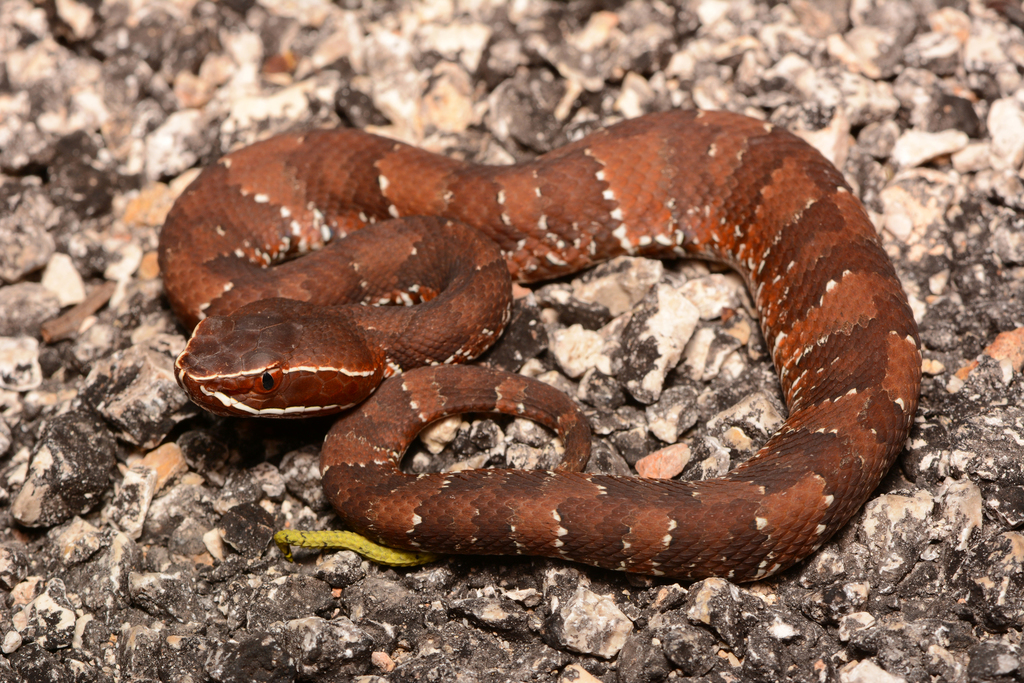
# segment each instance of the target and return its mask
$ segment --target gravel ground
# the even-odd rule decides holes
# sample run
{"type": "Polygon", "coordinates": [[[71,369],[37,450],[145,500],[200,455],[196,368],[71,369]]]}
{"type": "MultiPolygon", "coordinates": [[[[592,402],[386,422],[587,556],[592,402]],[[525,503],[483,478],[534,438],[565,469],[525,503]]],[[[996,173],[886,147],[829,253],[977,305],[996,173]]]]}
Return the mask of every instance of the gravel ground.
{"type": "MultiPolygon", "coordinates": [[[[0,0],[0,651],[0,681],[947,681],[1021,681],[1024,616],[1024,379],[1024,80],[1024,15],[1018,3],[949,0],[626,2],[384,2],[363,7],[296,0],[152,3],[0,0]],[[277,528],[332,528],[336,522],[319,489],[316,454],[329,422],[232,421],[197,413],[174,383],[170,364],[186,340],[164,299],[154,251],[165,211],[201,166],[230,150],[287,129],[353,125],[459,158],[495,164],[527,159],[612,122],[652,111],[694,107],[730,110],[769,120],[809,139],[841,168],[870,212],[909,295],[925,343],[922,401],[906,451],[862,512],[815,556],[779,576],[742,587],[717,578],[686,585],[531,558],[451,558],[416,569],[383,569],[346,552],[321,556],[308,550],[287,564],[269,539],[277,528]]],[[[491,362],[542,378],[578,398],[598,434],[592,471],[663,468],[687,478],[711,478],[754,452],[778,422],[781,395],[746,295],[736,277],[704,263],[624,259],[574,279],[543,285],[518,301],[513,328],[490,354],[491,362]],[[659,299],[652,292],[679,293],[697,312],[658,393],[633,392],[622,368],[630,315],[659,299]],[[655,462],[642,456],[669,443],[681,444],[655,462]]],[[[510,462],[534,467],[554,454],[548,433],[516,421],[467,416],[437,429],[409,459],[413,471],[510,462]]]]}

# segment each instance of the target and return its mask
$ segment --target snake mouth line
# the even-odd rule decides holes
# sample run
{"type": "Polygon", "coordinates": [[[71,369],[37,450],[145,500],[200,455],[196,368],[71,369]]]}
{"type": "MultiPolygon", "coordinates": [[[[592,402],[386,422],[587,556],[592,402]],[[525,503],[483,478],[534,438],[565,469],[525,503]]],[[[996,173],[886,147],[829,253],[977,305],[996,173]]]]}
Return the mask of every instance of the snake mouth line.
{"type": "Polygon", "coordinates": [[[212,391],[201,385],[199,390],[206,396],[213,397],[222,403],[225,407],[257,416],[278,415],[290,415],[343,410],[355,404],[344,405],[334,404],[323,406],[290,406],[283,408],[274,408],[256,409],[219,391],[212,391]]]}
{"type": "MultiPolygon", "coordinates": [[[[300,373],[321,374],[334,372],[349,377],[371,377],[378,371],[374,369],[364,370],[351,370],[343,367],[303,365],[304,366],[284,367],[279,370],[286,375],[300,373]]],[[[196,381],[216,379],[227,379],[241,377],[257,377],[266,372],[276,370],[272,367],[256,370],[248,369],[232,373],[224,372],[210,373],[201,377],[189,373],[183,366],[180,358],[175,363],[176,373],[180,376],[187,375],[196,381]]]]}

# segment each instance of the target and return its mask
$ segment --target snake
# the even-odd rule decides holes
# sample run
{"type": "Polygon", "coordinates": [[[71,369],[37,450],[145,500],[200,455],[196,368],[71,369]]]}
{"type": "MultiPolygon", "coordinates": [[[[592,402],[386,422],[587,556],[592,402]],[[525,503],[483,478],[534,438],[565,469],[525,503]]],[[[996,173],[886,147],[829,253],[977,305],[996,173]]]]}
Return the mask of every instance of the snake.
{"type": "Polygon", "coordinates": [[[171,209],[160,236],[159,261],[172,309],[193,334],[174,367],[179,382],[199,405],[223,415],[297,417],[345,410],[326,438],[319,461],[325,494],[346,526],[384,545],[416,552],[548,556],[624,571],[692,580],[715,575],[744,582],[772,576],[815,552],[859,510],[895,461],[912,428],[921,382],[921,344],[911,306],[869,215],[835,166],[801,138],[772,123],[728,112],[675,110],[625,120],[525,162],[504,166],[478,165],[353,129],[309,130],[282,134],[232,152],[202,171],[171,209]],[[588,447],[571,400],[526,377],[463,365],[495,340],[509,319],[508,280],[529,283],[571,274],[621,254],[659,258],[693,257],[724,263],[745,279],[788,407],[788,418],[753,457],[721,477],[693,482],[579,472],[588,447]],[[496,411],[529,417],[557,429],[567,444],[567,463],[554,470],[485,469],[416,475],[402,473],[397,462],[418,431],[437,417],[467,411],[496,411]]]}

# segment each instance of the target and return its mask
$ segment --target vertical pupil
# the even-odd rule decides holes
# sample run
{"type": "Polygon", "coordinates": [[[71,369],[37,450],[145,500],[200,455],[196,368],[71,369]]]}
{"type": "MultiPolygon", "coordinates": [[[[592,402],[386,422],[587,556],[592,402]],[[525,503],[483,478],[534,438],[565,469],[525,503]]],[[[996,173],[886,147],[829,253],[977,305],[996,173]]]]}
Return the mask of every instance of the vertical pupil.
{"type": "Polygon", "coordinates": [[[269,372],[265,372],[262,376],[262,385],[265,390],[271,390],[274,386],[274,378],[269,372]]]}

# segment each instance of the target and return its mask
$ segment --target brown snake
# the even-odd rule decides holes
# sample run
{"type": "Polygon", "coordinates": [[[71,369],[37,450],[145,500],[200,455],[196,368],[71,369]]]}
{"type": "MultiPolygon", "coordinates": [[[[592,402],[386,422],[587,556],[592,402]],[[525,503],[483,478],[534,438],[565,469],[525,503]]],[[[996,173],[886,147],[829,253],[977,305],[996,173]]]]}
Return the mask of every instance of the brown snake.
{"type": "Polygon", "coordinates": [[[507,317],[507,299],[483,299],[508,284],[489,285],[504,260],[514,280],[533,281],[569,273],[622,253],[660,257],[693,256],[727,263],[744,275],[789,406],[789,418],[754,458],[717,480],[687,482],[556,472],[485,470],[415,477],[398,472],[395,462],[423,422],[451,412],[494,409],[525,414],[559,426],[533,382],[514,376],[441,368],[408,372],[384,383],[375,395],[336,424],[323,449],[321,468],[325,490],[342,519],[361,533],[392,546],[448,553],[548,555],[623,570],[686,578],[722,575],[737,580],[762,579],[815,551],[857,511],[888,470],[909,433],[920,388],[920,343],[908,301],[864,209],[834,167],[802,140],[769,124],[725,112],[661,113],[626,121],[521,165],[482,168],[356,131],[336,130],[282,135],[231,154],[203,172],[178,200],[161,234],[160,261],[172,305],[186,325],[249,305],[241,323],[215,317],[199,326],[177,365],[179,381],[196,401],[221,413],[299,414],[361,401],[382,377],[401,369],[470,359],[498,335],[507,317]],[[317,330],[331,316],[352,322],[356,332],[337,333],[386,344],[343,361],[317,330]],[[372,223],[399,216],[438,216],[464,222],[498,245],[500,255],[459,225],[435,219],[380,224],[356,235],[351,249],[335,238],[372,223]],[[329,314],[324,306],[340,302],[407,302],[430,299],[415,307],[355,305],[329,314]],[[367,275],[387,254],[401,266],[377,285],[367,275]],[[435,279],[435,258],[446,251],[437,234],[461,247],[435,279]],[[311,315],[304,323],[285,322],[282,313],[296,308],[311,315]],[[286,385],[300,396],[300,404],[272,397],[286,385]],[[322,247],[325,240],[338,244],[296,261],[288,258],[322,247]],[[320,396],[322,387],[340,388],[341,398],[320,396]],[[228,344],[231,337],[251,340],[249,349],[228,344]],[[448,342],[442,332],[462,333],[448,342]]]}

